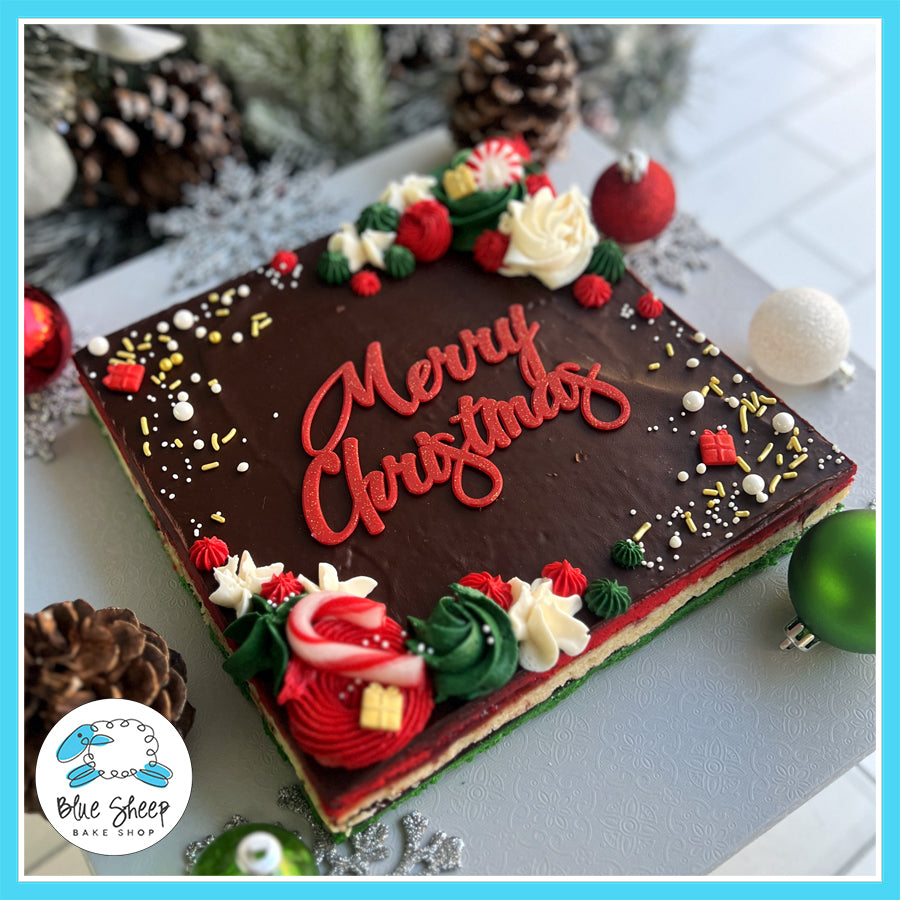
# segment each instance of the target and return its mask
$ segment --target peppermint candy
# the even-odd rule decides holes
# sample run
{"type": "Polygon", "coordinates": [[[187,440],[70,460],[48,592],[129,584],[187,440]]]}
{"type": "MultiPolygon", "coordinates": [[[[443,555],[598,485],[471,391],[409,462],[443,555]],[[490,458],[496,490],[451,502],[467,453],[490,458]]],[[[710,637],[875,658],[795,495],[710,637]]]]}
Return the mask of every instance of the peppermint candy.
{"type": "Polygon", "coordinates": [[[508,141],[500,138],[491,138],[477,145],[465,162],[473,172],[476,184],[481,191],[496,191],[508,187],[522,179],[524,172],[524,165],[520,154],[508,141]]]}

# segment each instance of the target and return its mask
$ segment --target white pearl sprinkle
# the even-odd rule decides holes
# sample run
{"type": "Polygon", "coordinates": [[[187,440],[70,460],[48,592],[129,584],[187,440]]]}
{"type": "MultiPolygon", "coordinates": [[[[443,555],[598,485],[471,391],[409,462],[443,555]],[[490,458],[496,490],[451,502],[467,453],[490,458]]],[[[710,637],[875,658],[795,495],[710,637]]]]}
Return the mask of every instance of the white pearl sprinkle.
{"type": "Polygon", "coordinates": [[[194,324],[194,315],[189,309],[178,309],[173,316],[173,323],[178,330],[186,331],[192,328],[194,324]]]}
{"type": "Polygon", "coordinates": [[[91,339],[87,346],[88,351],[94,356],[104,356],[108,354],[110,347],[109,342],[104,336],[98,336],[91,339]]]}
{"type": "Polygon", "coordinates": [[[194,414],[193,406],[188,401],[179,401],[173,408],[173,414],[176,419],[183,422],[190,420],[194,414]]]}
{"type": "Polygon", "coordinates": [[[240,462],[237,466],[237,471],[242,473],[248,471],[250,465],[246,462],[240,462]]]}

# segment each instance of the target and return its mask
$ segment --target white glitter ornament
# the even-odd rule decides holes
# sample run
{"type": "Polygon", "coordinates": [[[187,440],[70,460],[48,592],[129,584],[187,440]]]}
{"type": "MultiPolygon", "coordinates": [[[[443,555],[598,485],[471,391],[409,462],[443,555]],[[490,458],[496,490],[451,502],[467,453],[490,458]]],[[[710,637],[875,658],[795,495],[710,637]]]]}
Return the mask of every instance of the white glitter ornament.
{"type": "Polygon", "coordinates": [[[759,366],[771,377],[788,384],[810,384],[820,381],[835,372],[848,354],[850,347],[850,322],[842,307],[829,295],[815,288],[801,287],[775,292],[765,299],[754,315],[749,328],[750,349],[759,366]]]}

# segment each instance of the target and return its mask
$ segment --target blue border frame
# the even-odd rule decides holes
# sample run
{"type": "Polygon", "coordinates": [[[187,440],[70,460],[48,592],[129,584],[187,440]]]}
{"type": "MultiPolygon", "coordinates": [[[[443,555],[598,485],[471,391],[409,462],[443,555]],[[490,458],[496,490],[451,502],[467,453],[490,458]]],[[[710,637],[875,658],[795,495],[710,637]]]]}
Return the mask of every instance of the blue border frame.
{"type": "MultiPolygon", "coordinates": [[[[577,2],[553,8],[560,18],[710,18],[727,19],[880,18],[883,26],[883,142],[882,161],[883,246],[882,295],[891,301],[882,305],[882,335],[900,334],[898,265],[900,194],[897,162],[900,158],[900,4],[897,0],[748,2],[693,0],[687,2],[617,0],[599,5],[577,2]]],[[[18,809],[18,743],[10,738],[17,728],[19,659],[17,606],[7,601],[0,614],[0,703],[5,728],[0,747],[0,859],[0,897],[58,897],[62,890],[67,898],[134,897],[238,897],[261,893],[257,886],[244,883],[156,882],[109,882],[105,881],[18,883],[18,819],[8,812],[18,809]]],[[[0,265],[3,286],[10,298],[18,291],[18,110],[18,18],[122,18],[122,0],[4,0],[0,7],[0,120],[5,126],[0,137],[0,265]]],[[[882,882],[729,882],[681,881],[570,883],[567,890],[616,897],[705,897],[828,898],[900,898],[897,860],[884,852],[882,882]]],[[[883,847],[899,847],[898,820],[900,797],[896,761],[900,756],[898,737],[898,687],[900,679],[898,604],[886,601],[883,611],[883,781],[883,847]]],[[[229,0],[134,1],[125,10],[129,19],[167,21],[183,18],[286,18],[303,16],[305,5],[281,0],[262,0],[250,5],[229,0]]],[[[444,18],[546,18],[547,4],[528,0],[511,7],[457,0],[446,12],[444,18]]],[[[0,450],[5,464],[0,471],[0,494],[6,530],[12,530],[12,510],[17,507],[20,463],[17,446],[7,438],[0,450]]],[[[18,354],[0,355],[0,421],[18,420],[18,354]]],[[[897,547],[897,479],[885,460],[881,503],[882,547],[897,547]]],[[[328,881],[321,884],[267,883],[266,896],[294,896],[300,891],[349,896],[359,885],[328,881]]],[[[883,449],[894,446],[896,400],[888,395],[882,399],[883,449]]],[[[422,3],[396,0],[387,12],[373,18],[421,18],[422,3]]],[[[392,896],[403,890],[422,891],[420,882],[366,883],[365,891],[392,896]]],[[[352,0],[339,8],[343,18],[374,16],[371,5],[352,0]]],[[[18,302],[4,302],[5,334],[18,334],[18,302]]],[[[548,886],[521,881],[513,886],[519,897],[546,893],[548,886]]],[[[461,889],[459,883],[428,883],[428,892],[447,893],[461,889]]],[[[884,599],[893,599],[885,582],[884,599]]],[[[4,534],[9,546],[14,536],[4,534]]]]}

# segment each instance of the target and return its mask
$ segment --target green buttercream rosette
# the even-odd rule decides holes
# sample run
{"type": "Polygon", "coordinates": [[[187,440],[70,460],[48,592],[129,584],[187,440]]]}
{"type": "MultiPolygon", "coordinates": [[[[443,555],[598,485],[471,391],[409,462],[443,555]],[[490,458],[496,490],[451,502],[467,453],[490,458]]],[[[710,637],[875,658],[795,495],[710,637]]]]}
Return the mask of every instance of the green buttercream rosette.
{"type": "Polygon", "coordinates": [[[508,682],[516,670],[518,659],[518,644],[508,615],[498,604],[477,590],[455,584],[450,586],[455,595],[442,597],[427,621],[410,617],[411,632],[417,637],[406,642],[408,649],[424,658],[431,671],[435,689],[435,701],[440,702],[451,697],[468,700],[490,693],[508,682]]]}
{"type": "Polygon", "coordinates": [[[347,258],[341,252],[325,250],[320,257],[317,268],[317,275],[328,284],[334,285],[349,281],[351,274],[347,258]]]}
{"type": "Polygon", "coordinates": [[[361,233],[366,230],[373,230],[387,232],[396,232],[400,217],[399,211],[384,203],[376,203],[368,206],[361,213],[356,223],[357,232],[361,233]]]}
{"type": "Polygon", "coordinates": [[[627,586],[620,585],[617,580],[605,579],[597,579],[590,584],[583,596],[583,600],[588,609],[597,616],[604,619],[611,619],[624,613],[631,606],[631,598],[627,586]]]}
{"type": "Polygon", "coordinates": [[[604,239],[595,246],[591,259],[586,270],[589,273],[602,276],[611,284],[618,282],[624,275],[626,268],[623,252],[617,242],[611,239],[604,239]]]}
{"type": "Polygon", "coordinates": [[[447,207],[454,233],[452,248],[462,252],[470,252],[477,238],[484,230],[496,228],[500,215],[506,210],[510,200],[522,200],[526,194],[525,180],[519,181],[507,188],[496,191],[479,191],[458,199],[454,199],[448,196],[443,188],[442,179],[445,168],[435,173],[438,183],[431,189],[435,199],[447,207]]]}
{"type": "Polygon", "coordinates": [[[406,278],[412,274],[416,266],[414,254],[407,247],[397,244],[393,244],[384,251],[385,270],[391,278],[398,279],[406,278]]]}
{"type": "Polygon", "coordinates": [[[630,569],[635,568],[643,562],[644,558],[644,551],[637,543],[630,539],[624,539],[616,542],[612,550],[612,559],[614,563],[624,568],[630,569]]]}

